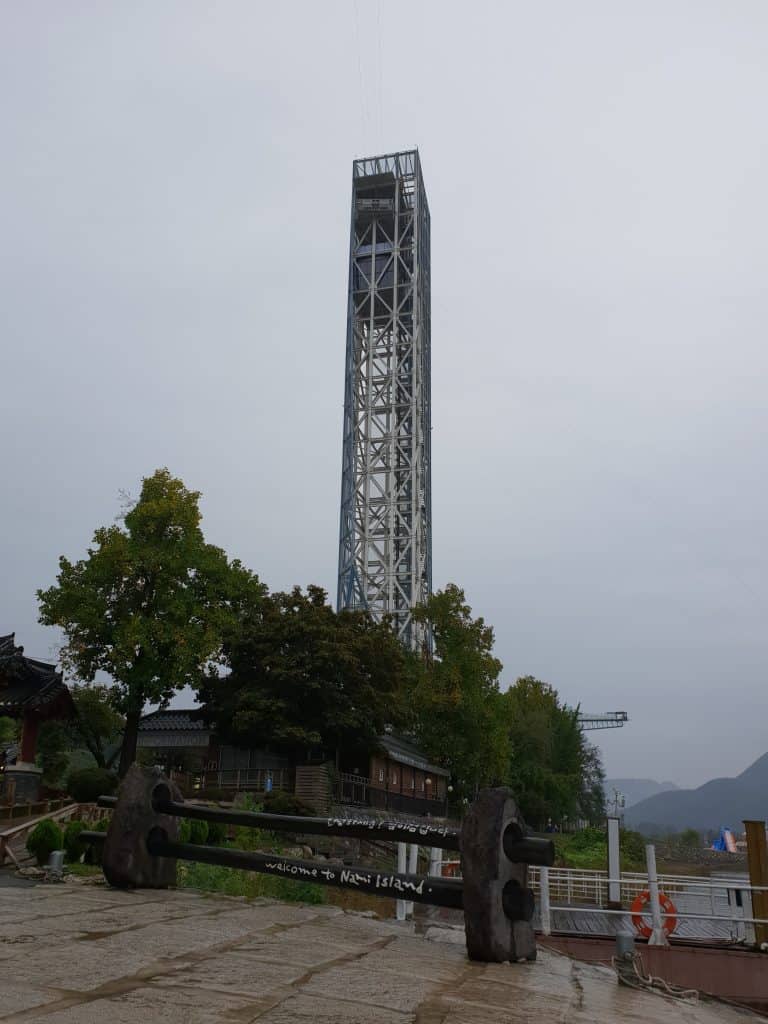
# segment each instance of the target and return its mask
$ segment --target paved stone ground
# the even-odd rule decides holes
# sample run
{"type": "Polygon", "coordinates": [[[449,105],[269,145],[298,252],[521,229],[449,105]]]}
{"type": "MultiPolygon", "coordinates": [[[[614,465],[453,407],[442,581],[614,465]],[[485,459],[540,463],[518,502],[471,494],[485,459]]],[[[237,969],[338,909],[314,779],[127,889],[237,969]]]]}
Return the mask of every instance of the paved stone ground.
{"type": "Polygon", "coordinates": [[[481,965],[467,962],[461,934],[454,929],[429,927],[427,938],[414,935],[412,926],[368,918],[326,906],[316,907],[264,901],[246,902],[184,891],[127,893],[74,880],[67,883],[0,888],[0,1021],[57,1024],[208,1024],[212,1022],[276,1024],[523,1024],[615,1024],[619,1022],[678,1024],[730,1024],[755,1019],[750,1015],[711,1003],[690,1005],[618,986],[612,972],[541,950],[535,964],[481,965]]]}

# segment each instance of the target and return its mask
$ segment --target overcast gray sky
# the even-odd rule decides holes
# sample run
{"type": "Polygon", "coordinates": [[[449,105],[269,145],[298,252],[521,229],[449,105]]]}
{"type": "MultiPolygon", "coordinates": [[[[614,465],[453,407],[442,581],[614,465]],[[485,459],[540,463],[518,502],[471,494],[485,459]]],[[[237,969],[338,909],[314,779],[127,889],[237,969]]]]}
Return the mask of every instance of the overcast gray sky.
{"type": "Polygon", "coordinates": [[[505,683],[535,673],[586,710],[627,709],[630,726],[598,736],[609,775],[648,776],[690,784],[739,771],[767,749],[766,369],[768,218],[768,7],[762,0],[603,2],[260,2],[3,0],[0,4],[0,346],[2,449],[0,633],[14,630],[29,653],[43,658],[55,651],[55,632],[37,625],[35,589],[53,582],[59,554],[81,557],[95,527],[114,519],[120,488],[137,495],[141,478],[163,464],[204,493],[205,535],[253,568],[273,589],[318,581],[335,595],[351,161],[355,157],[419,146],[432,215],[434,583],[459,582],[475,610],[495,626],[505,683]]]}

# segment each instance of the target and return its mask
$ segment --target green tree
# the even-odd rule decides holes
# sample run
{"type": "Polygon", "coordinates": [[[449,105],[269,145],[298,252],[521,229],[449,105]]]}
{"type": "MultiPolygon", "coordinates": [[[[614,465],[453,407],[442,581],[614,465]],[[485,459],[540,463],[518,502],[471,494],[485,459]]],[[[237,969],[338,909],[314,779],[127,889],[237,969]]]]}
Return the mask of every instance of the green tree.
{"type": "Polygon", "coordinates": [[[123,518],[123,524],[97,528],[86,558],[73,563],[62,556],[56,585],[38,592],[41,623],[61,627],[67,639],[60,655],[65,667],[80,678],[91,683],[99,671],[107,672],[115,682],[116,709],[126,717],[119,772],[122,777],[135,758],[139,720],[146,702],[165,704],[178,689],[197,684],[206,665],[217,658],[228,623],[263,588],[256,578],[236,561],[230,562],[222,550],[205,542],[200,525],[199,492],[191,491],[165,468],[144,479],[140,496],[123,518]]]}
{"type": "Polygon", "coordinates": [[[232,632],[223,649],[230,674],[210,673],[199,693],[207,718],[215,723],[219,734],[232,742],[251,745],[266,745],[301,757],[317,747],[329,752],[342,747],[373,750],[386,725],[399,722],[403,683],[409,657],[386,622],[376,623],[365,611],[333,611],[321,587],[309,586],[306,592],[297,587],[289,593],[275,593],[261,600],[232,632]]]}
{"type": "Polygon", "coordinates": [[[567,817],[586,817],[594,821],[600,821],[604,809],[602,791],[603,774],[598,750],[586,741],[578,722],[578,711],[563,704],[553,687],[531,676],[519,678],[505,694],[509,727],[510,782],[526,819],[535,824],[544,824],[550,817],[557,821],[567,817]]]}
{"type": "Polygon", "coordinates": [[[69,746],[69,738],[65,726],[59,722],[54,720],[44,721],[39,730],[37,744],[37,762],[42,771],[42,781],[47,785],[52,786],[60,782],[69,764],[69,759],[67,753],[69,746]]]}
{"type": "Polygon", "coordinates": [[[481,786],[504,782],[508,773],[508,745],[504,702],[497,683],[503,664],[493,655],[494,631],[481,617],[474,618],[462,589],[449,583],[445,589],[432,595],[425,605],[414,610],[414,619],[429,626],[434,642],[434,655],[426,655],[417,673],[411,697],[413,723],[418,741],[434,760],[450,770],[457,793],[472,797],[481,786]]]}
{"type": "Polygon", "coordinates": [[[12,743],[18,739],[20,730],[18,721],[7,716],[0,716],[0,746],[12,743]]]}
{"type": "Polygon", "coordinates": [[[679,846],[684,849],[699,848],[702,844],[700,832],[693,828],[686,828],[680,833],[679,840],[679,846]]]}
{"type": "Polygon", "coordinates": [[[582,775],[581,794],[579,799],[581,814],[592,824],[601,824],[606,816],[605,789],[605,774],[599,748],[583,739],[582,756],[582,775]]]}
{"type": "Polygon", "coordinates": [[[75,685],[71,691],[76,712],[76,716],[70,724],[73,746],[84,746],[92,755],[99,768],[110,768],[120,753],[119,739],[124,726],[124,717],[113,707],[121,698],[110,688],[98,685],[75,685]]]}

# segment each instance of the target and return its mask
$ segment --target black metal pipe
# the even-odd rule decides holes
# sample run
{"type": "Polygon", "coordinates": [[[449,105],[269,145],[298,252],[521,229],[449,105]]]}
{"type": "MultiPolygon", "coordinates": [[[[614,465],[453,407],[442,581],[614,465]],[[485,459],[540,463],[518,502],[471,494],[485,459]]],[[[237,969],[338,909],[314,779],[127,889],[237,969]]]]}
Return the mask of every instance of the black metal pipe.
{"type": "Polygon", "coordinates": [[[146,843],[150,854],[264,873],[293,880],[343,888],[378,896],[459,909],[463,909],[463,885],[460,880],[376,871],[362,866],[342,866],[326,861],[309,861],[289,859],[276,855],[174,842],[150,834],[146,843]]]}
{"type": "MultiPolygon", "coordinates": [[[[417,843],[455,851],[459,851],[459,831],[446,826],[393,819],[379,819],[363,817],[304,817],[215,808],[178,801],[156,801],[153,807],[157,812],[173,816],[239,826],[310,835],[323,835],[417,843]]],[[[99,797],[98,805],[102,807],[115,807],[116,797],[99,797]]]]}
{"type": "Polygon", "coordinates": [[[78,838],[84,842],[90,842],[103,843],[106,839],[106,833],[98,831],[91,831],[85,830],[78,833],[78,838]]]}
{"type": "Polygon", "coordinates": [[[503,837],[503,845],[506,856],[514,862],[538,866],[552,866],[555,858],[555,848],[552,840],[529,835],[513,823],[506,828],[503,837]]]}

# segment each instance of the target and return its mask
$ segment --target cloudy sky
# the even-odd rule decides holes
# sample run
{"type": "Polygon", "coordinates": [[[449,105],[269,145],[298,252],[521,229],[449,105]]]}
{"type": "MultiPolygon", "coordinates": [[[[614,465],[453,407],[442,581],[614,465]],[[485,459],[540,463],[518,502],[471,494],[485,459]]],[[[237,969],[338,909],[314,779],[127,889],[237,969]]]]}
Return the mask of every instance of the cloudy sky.
{"type": "Polygon", "coordinates": [[[0,633],[14,630],[30,655],[55,655],[56,634],[37,624],[35,589],[53,582],[59,554],[81,557],[95,527],[115,518],[121,489],[137,495],[141,477],[164,465],[203,492],[206,535],[278,588],[315,581],[335,592],[351,161],[355,157],[419,146],[432,213],[434,566],[436,584],[460,582],[475,610],[495,626],[505,683],[535,673],[587,710],[627,709],[630,725],[599,736],[609,775],[651,776],[690,785],[739,771],[765,750],[768,589],[766,445],[768,210],[768,8],[762,0],[678,0],[472,3],[347,0],[338,3],[176,0],[0,2],[0,430],[3,464],[0,503],[0,633]]]}

